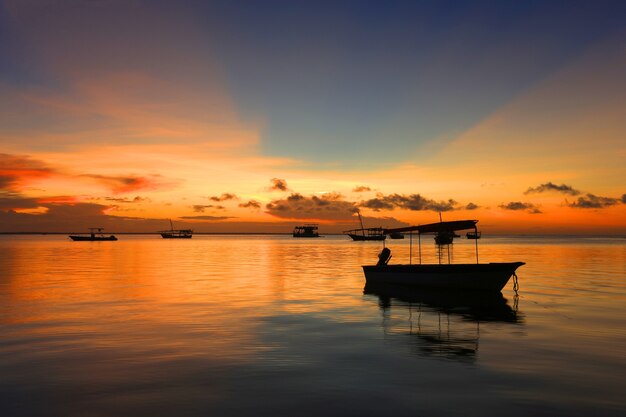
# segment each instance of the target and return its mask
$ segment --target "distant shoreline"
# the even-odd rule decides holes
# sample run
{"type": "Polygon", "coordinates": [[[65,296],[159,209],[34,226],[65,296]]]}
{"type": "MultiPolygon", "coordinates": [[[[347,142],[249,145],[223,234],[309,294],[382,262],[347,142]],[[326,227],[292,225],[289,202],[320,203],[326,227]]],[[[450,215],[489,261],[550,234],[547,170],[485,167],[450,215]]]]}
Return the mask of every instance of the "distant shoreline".
{"type": "MultiPolygon", "coordinates": [[[[573,239],[588,238],[603,238],[626,239],[626,235],[621,234],[535,234],[493,233],[483,237],[488,238],[505,238],[509,237],[522,238],[569,238],[573,239]]],[[[291,236],[292,232],[286,232],[282,233],[276,232],[194,232],[194,236],[202,235],[207,236],[218,236],[222,235],[231,236],[291,236]]],[[[0,232],[0,236],[35,236],[56,235],[72,235],[70,234],[84,235],[89,234],[85,232],[0,232]]],[[[125,235],[130,236],[134,235],[159,236],[160,232],[106,232],[105,235],[125,235]]],[[[330,236],[347,236],[343,233],[324,233],[319,237],[330,236]]],[[[417,238],[416,234],[413,239],[417,238]]]]}

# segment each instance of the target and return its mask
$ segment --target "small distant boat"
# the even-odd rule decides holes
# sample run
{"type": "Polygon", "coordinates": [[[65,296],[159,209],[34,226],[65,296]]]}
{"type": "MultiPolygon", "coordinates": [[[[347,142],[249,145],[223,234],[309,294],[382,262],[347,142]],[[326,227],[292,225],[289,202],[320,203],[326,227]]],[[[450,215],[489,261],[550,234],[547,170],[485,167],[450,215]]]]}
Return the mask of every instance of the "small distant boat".
{"type": "Polygon", "coordinates": [[[89,228],[90,232],[88,235],[69,235],[69,238],[75,241],[116,241],[118,240],[114,235],[106,236],[102,233],[103,228],[89,228]]]}
{"type": "Polygon", "coordinates": [[[192,238],[193,230],[191,229],[173,229],[173,224],[170,218],[170,230],[159,231],[163,239],[187,239],[192,238]]]}
{"type": "Polygon", "coordinates": [[[320,236],[318,232],[318,224],[306,224],[304,225],[295,227],[292,234],[294,238],[315,238],[320,236]]]}
{"type": "Polygon", "coordinates": [[[389,237],[392,239],[404,239],[405,237],[403,233],[395,232],[393,233],[389,233],[389,237]]]}
{"type": "MultiPolygon", "coordinates": [[[[512,276],[516,277],[515,270],[526,263],[522,262],[484,263],[478,263],[478,243],[476,239],[476,264],[451,264],[449,255],[447,264],[441,263],[441,257],[439,264],[421,264],[421,240],[420,238],[419,243],[420,264],[410,264],[387,265],[391,257],[391,249],[384,247],[379,256],[379,262],[375,265],[366,265],[362,266],[367,284],[391,284],[452,290],[501,291],[512,276]]],[[[475,236],[479,236],[476,226],[477,220],[459,220],[393,229],[385,229],[386,233],[401,232],[399,233],[411,232],[409,235],[412,240],[412,232],[416,231],[418,235],[432,233],[438,234],[443,231],[452,232],[459,230],[474,229],[475,236]]]]}
{"type": "Polygon", "coordinates": [[[439,245],[448,245],[453,243],[453,239],[456,237],[460,237],[460,235],[456,234],[453,232],[445,230],[442,230],[435,235],[434,239],[436,244],[439,245]]]}
{"type": "Polygon", "coordinates": [[[481,232],[473,231],[475,232],[467,232],[466,234],[466,238],[469,239],[480,239],[481,237],[481,232]]]}
{"type": "Polygon", "coordinates": [[[448,229],[442,220],[441,212],[439,214],[440,221],[438,230],[435,233],[434,239],[436,244],[441,246],[444,245],[449,245],[453,243],[453,238],[457,238],[461,237],[452,230],[448,229]]]}
{"type": "Polygon", "coordinates": [[[364,228],[360,212],[357,211],[361,227],[360,229],[354,229],[345,231],[342,233],[346,234],[355,241],[384,241],[387,235],[382,227],[372,228],[364,228]]]}

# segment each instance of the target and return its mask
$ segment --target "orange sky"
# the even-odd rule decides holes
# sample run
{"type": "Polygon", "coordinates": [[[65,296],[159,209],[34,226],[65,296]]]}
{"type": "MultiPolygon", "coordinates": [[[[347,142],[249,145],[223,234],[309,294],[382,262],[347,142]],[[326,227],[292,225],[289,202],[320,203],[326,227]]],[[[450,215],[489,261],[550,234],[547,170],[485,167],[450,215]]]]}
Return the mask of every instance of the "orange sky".
{"type": "MultiPolygon", "coordinates": [[[[478,14],[470,13],[422,45],[408,40],[390,52],[372,44],[371,57],[387,52],[385,65],[360,55],[346,59],[315,28],[305,35],[315,39],[315,48],[302,49],[303,33],[283,41],[261,35],[258,49],[250,50],[246,36],[254,24],[236,35],[216,24],[207,29],[187,10],[159,10],[140,4],[130,12],[115,1],[104,7],[106,12],[90,10],[89,4],[58,7],[4,1],[2,23],[8,35],[0,45],[9,61],[0,71],[0,232],[43,231],[78,231],[91,226],[103,226],[112,231],[145,232],[168,227],[167,219],[202,232],[289,232],[295,223],[320,222],[322,232],[331,233],[355,227],[354,209],[360,209],[368,227],[436,222],[441,211],[445,220],[473,218],[489,233],[579,233],[626,234],[626,52],[620,30],[589,28],[589,33],[570,32],[585,15],[573,13],[562,29],[575,40],[544,38],[540,21],[534,38],[525,32],[505,31],[499,40],[494,26],[486,38],[476,29],[478,14]],[[360,75],[375,101],[358,98],[363,89],[344,90],[331,83],[339,76],[356,83],[360,75]],[[407,72],[392,72],[407,57],[411,47],[430,56],[427,67],[409,62],[407,72]],[[302,68],[290,56],[297,50],[309,64],[302,68]],[[446,86],[430,98],[432,82],[446,86]],[[369,63],[382,71],[359,74],[369,63]],[[552,51],[569,51],[556,62],[552,51]],[[460,100],[468,100],[462,109],[453,107],[460,100]],[[477,52],[466,57],[465,44],[477,52]],[[376,99],[387,104],[378,110],[376,99]]],[[[338,44],[367,39],[371,34],[365,30],[338,34],[338,44]]],[[[224,20],[243,12],[225,11],[224,20]]],[[[598,16],[611,16],[610,10],[598,10],[598,16]]],[[[381,29],[380,37],[393,36],[381,29]]]]}

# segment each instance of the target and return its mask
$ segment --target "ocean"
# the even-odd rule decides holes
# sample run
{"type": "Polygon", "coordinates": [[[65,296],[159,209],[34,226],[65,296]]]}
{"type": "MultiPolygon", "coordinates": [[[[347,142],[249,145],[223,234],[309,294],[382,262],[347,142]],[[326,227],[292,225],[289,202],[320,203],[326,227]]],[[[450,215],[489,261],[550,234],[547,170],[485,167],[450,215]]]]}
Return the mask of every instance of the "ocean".
{"type": "MultiPolygon", "coordinates": [[[[483,297],[366,287],[361,265],[376,263],[381,242],[353,242],[342,236],[302,239],[273,235],[197,235],[189,240],[166,240],[154,235],[119,235],[118,242],[73,242],[63,235],[31,236],[0,236],[0,409],[5,416],[376,416],[625,416],[626,404],[626,237],[485,237],[479,241],[480,262],[526,261],[517,271],[519,290],[515,293],[511,279],[501,294],[483,297]]],[[[416,241],[409,255],[409,240],[388,240],[394,262],[419,261],[416,241]]],[[[453,262],[475,262],[474,242],[457,238],[449,255],[453,262]]],[[[439,257],[431,238],[422,239],[422,262],[437,262],[439,257]]]]}

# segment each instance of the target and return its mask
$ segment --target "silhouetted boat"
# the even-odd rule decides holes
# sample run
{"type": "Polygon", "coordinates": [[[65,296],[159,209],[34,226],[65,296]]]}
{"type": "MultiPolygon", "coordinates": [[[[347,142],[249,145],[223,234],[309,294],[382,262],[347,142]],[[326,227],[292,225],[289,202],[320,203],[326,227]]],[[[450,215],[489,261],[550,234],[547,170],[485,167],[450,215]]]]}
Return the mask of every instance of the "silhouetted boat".
{"type": "Polygon", "coordinates": [[[446,231],[442,231],[436,234],[434,239],[436,244],[439,245],[443,245],[452,244],[453,242],[454,237],[459,237],[459,236],[452,232],[446,231]]]}
{"type": "Polygon", "coordinates": [[[404,239],[405,237],[403,233],[395,232],[394,233],[390,233],[389,236],[392,239],[404,239]]]}
{"type": "Polygon", "coordinates": [[[355,241],[384,241],[386,238],[386,234],[382,227],[374,228],[364,228],[360,212],[357,211],[361,227],[360,229],[354,229],[345,231],[342,233],[346,234],[355,241]]]}
{"type": "Polygon", "coordinates": [[[171,229],[170,230],[160,231],[159,232],[163,238],[168,239],[187,239],[192,238],[193,230],[191,229],[173,229],[173,225],[171,219],[169,220],[171,229]]]}
{"type": "Polygon", "coordinates": [[[469,239],[480,239],[481,237],[481,232],[473,231],[475,232],[467,232],[466,234],[466,238],[469,239]]]}
{"type": "Polygon", "coordinates": [[[89,228],[90,232],[88,235],[69,235],[69,238],[75,241],[116,241],[118,240],[114,235],[106,236],[102,233],[103,228],[89,228]]]}
{"type": "Polygon", "coordinates": [[[442,220],[441,212],[439,213],[440,223],[439,222],[440,227],[437,231],[434,238],[436,245],[448,245],[453,243],[453,239],[461,236],[456,234],[454,230],[448,229],[442,220]]]}
{"type": "Polygon", "coordinates": [[[307,224],[300,226],[296,226],[293,231],[293,238],[314,238],[319,237],[318,228],[318,224],[307,224]]]}
{"type": "MultiPolygon", "coordinates": [[[[509,280],[515,273],[516,269],[526,263],[522,262],[494,263],[478,263],[478,243],[476,239],[476,264],[470,264],[421,264],[421,238],[420,241],[420,264],[409,264],[387,265],[391,257],[391,252],[389,248],[384,248],[379,255],[379,262],[375,265],[364,265],[363,269],[367,283],[385,283],[454,290],[460,290],[501,291],[509,280]]],[[[459,220],[461,221],[442,222],[431,224],[394,229],[385,229],[386,233],[400,232],[404,233],[409,232],[412,239],[412,232],[417,231],[418,237],[426,233],[439,233],[443,230],[453,232],[459,230],[474,229],[477,234],[476,226],[477,220],[459,220]]]]}

